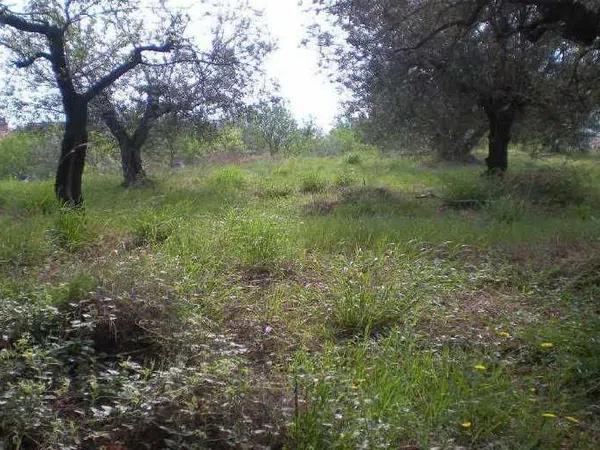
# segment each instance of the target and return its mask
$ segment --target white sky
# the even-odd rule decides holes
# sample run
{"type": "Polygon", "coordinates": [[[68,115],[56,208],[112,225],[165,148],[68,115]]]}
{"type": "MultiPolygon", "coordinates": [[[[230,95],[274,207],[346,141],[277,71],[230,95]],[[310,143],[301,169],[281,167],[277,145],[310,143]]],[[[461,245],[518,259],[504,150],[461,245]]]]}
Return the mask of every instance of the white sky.
{"type": "Polygon", "coordinates": [[[300,44],[306,33],[306,27],[310,22],[310,18],[298,0],[251,0],[252,5],[264,11],[264,18],[278,47],[269,57],[266,64],[267,74],[278,81],[281,87],[281,95],[288,100],[292,111],[298,120],[314,118],[318,125],[327,130],[334,125],[334,120],[341,111],[340,103],[341,99],[336,87],[329,81],[324,73],[319,73],[318,61],[319,57],[317,49],[302,47],[300,44]]]}
{"type": "MultiPolygon", "coordinates": [[[[322,128],[327,131],[334,125],[335,119],[341,112],[341,96],[336,86],[329,82],[326,75],[320,72],[318,50],[313,47],[301,46],[301,42],[306,36],[306,26],[310,24],[310,17],[298,0],[249,0],[252,7],[264,12],[263,19],[269,29],[265,31],[276,44],[277,49],[268,56],[266,63],[266,76],[276,81],[280,87],[280,94],[289,102],[289,106],[297,120],[302,122],[311,118],[322,128]]],[[[24,4],[23,0],[10,0],[4,3],[12,7],[24,4]]],[[[243,3],[239,0],[222,0],[224,4],[236,5],[243,3]]],[[[175,4],[190,6],[189,0],[173,0],[175,4]]],[[[312,0],[305,0],[309,4],[312,0]]]]}

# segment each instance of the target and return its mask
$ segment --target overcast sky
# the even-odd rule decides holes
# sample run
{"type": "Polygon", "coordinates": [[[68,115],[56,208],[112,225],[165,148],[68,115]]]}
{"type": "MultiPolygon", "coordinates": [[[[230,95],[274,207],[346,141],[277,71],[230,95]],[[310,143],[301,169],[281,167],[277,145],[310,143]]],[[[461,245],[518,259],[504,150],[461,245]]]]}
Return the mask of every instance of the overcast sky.
{"type": "Polygon", "coordinates": [[[278,48],[269,58],[267,62],[267,73],[279,82],[283,96],[289,100],[292,111],[299,120],[313,117],[319,125],[327,129],[333,124],[335,118],[340,112],[340,97],[335,86],[330,83],[325,75],[319,73],[318,61],[319,57],[317,49],[301,47],[300,43],[305,36],[305,28],[310,20],[309,16],[303,11],[304,7],[300,6],[298,0],[251,0],[252,4],[265,12],[265,18],[273,38],[278,44],[278,48]]]}
{"type": "MultiPolygon", "coordinates": [[[[340,97],[335,86],[329,82],[325,74],[319,71],[319,55],[317,49],[301,46],[301,42],[306,36],[306,27],[310,22],[310,15],[303,10],[307,7],[300,6],[299,0],[249,0],[252,6],[264,12],[263,18],[268,28],[265,32],[269,34],[278,47],[266,60],[266,70],[267,76],[277,81],[281,89],[281,95],[288,100],[291,109],[297,120],[302,121],[312,118],[318,125],[327,130],[334,124],[335,119],[340,113],[340,97]]],[[[8,0],[7,4],[14,8],[23,5],[24,0],[8,0]]],[[[188,0],[172,0],[177,4],[191,6],[188,0]]],[[[235,6],[243,2],[236,0],[224,0],[222,4],[229,2],[235,6]]],[[[306,4],[311,0],[305,0],[306,4]]]]}

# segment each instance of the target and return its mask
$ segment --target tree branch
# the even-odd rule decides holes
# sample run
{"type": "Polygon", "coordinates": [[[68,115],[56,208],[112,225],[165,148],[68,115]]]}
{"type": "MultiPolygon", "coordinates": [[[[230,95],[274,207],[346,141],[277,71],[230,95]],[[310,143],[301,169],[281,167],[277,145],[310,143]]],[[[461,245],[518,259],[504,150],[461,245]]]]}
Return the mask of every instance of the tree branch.
{"type": "Polygon", "coordinates": [[[116,67],[110,72],[99,80],[87,90],[83,96],[87,101],[91,100],[126,73],[138,65],[142,63],[142,55],[144,51],[160,52],[165,53],[171,51],[174,47],[174,42],[168,42],[162,45],[150,45],[138,47],[133,50],[128,60],[122,64],[116,67]]]}
{"type": "Polygon", "coordinates": [[[39,52],[25,59],[19,60],[14,63],[17,68],[25,68],[31,66],[36,61],[41,58],[48,59],[46,60],[51,61],[51,55],[45,52],[39,52]]]}
{"type": "Polygon", "coordinates": [[[38,22],[28,21],[16,14],[12,12],[5,6],[0,5],[0,25],[8,25],[18,30],[26,32],[42,34],[47,36],[61,31],[58,28],[46,22],[38,22]]]}

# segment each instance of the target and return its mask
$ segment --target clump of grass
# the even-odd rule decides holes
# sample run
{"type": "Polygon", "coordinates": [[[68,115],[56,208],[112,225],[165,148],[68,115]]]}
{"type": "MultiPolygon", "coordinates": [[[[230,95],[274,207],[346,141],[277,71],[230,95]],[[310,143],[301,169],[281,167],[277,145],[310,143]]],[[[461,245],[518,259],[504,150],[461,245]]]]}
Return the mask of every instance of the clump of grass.
{"type": "Polygon", "coordinates": [[[64,208],[59,211],[54,220],[54,226],[49,231],[49,235],[56,245],[69,251],[77,251],[91,244],[97,236],[87,216],[83,210],[78,210],[71,208],[64,208]]]}
{"type": "Polygon", "coordinates": [[[303,193],[320,193],[326,190],[328,184],[326,179],[321,175],[317,172],[310,172],[304,176],[301,181],[300,190],[303,193]]]}
{"type": "Polygon", "coordinates": [[[526,447],[539,444],[546,448],[558,449],[563,431],[558,427],[549,427],[543,414],[547,405],[532,402],[526,389],[521,389],[513,384],[507,372],[491,363],[491,355],[475,352],[468,353],[456,348],[443,347],[431,352],[421,348],[419,342],[411,337],[410,330],[399,330],[378,342],[366,341],[351,346],[332,346],[316,361],[300,355],[296,362],[296,376],[307,404],[306,408],[301,410],[292,430],[293,447],[302,448],[388,448],[406,445],[421,448],[443,446],[448,443],[475,448],[483,447],[491,440],[500,447],[510,447],[516,441],[526,447]]]}
{"type": "Polygon", "coordinates": [[[4,220],[0,219],[0,225],[2,229],[2,239],[0,239],[0,266],[15,267],[29,266],[40,262],[50,249],[47,241],[44,237],[43,227],[46,222],[38,220],[30,220],[24,223],[8,218],[4,220]]]}
{"type": "Polygon", "coordinates": [[[584,202],[589,195],[589,190],[586,184],[584,175],[577,169],[566,167],[546,167],[508,173],[503,181],[504,189],[512,194],[535,204],[543,206],[554,206],[563,207],[569,205],[578,205],[584,202]]]}
{"type": "Polygon", "coordinates": [[[353,165],[358,165],[362,162],[360,155],[356,153],[349,153],[344,156],[344,160],[346,164],[353,165]]]}
{"type": "Polygon", "coordinates": [[[526,204],[524,200],[519,200],[509,195],[506,195],[498,198],[485,204],[483,211],[492,219],[498,222],[503,223],[510,224],[522,218],[526,210],[526,204]]]}
{"type": "Polygon", "coordinates": [[[407,308],[405,301],[391,289],[385,286],[373,286],[367,278],[360,280],[346,280],[341,289],[333,293],[331,322],[338,335],[352,337],[369,336],[380,332],[388,326],[401,320],[403,315],[407,308]]]}
{"type": "Polygon", "coordinates": [[[167,240],[174,232],[177,228],[178,221],[173,217],[168,217],[166,214],[149,211],[140,214],[134,221],[133,237],[135,245],[139,246],[160,244],[167,240]]]}
{"type": "MultiPolygon", "coordinates": [[[[561,168],[550,168],[546,167],[509,172],[502,177],[475,177],[471,174],[449,175],[444,176],[444,188],[442,197],[447,205],[459,208],[479,208],[488,203],[500,200],[506,204],[512,201],[516,203],[520,202],[543,207],[562,207],[582,204],[589,195],[584,176],[575,170],[567,167],[561,168]]],[[[498,208],[502,208],[501,204],[498,208]]]]}
{"type": "Polygon", "coordinates": [[[224,221],[220,243],[227,253],[225,258],[230,257],[239,263],[248,266],[270,268],[277,264],[282,258],[287,250],[285,235],[280,225],[275,218],[265,215],[233,210],[229,213],[224,221]]]}
{"type": "Polygon", "coordinates": [[[266,198],[271,198],[275,199],[288,197],[294,193],[294,188],[287,184],[283,183],[267,182],[260,188],[259,195],[266,198]]]}
{"type": "Polygon", "coordinates": [[[88,273],[81,272],[75,274],[68,282],[60,284],[51,290],[51,296],[53,300],[53,304],[58,305],[78,302],[89,297],[98,285],[98,280],[88,273]]]}
{"type": "Polygon", "coordinates": [[[491,199],[499,197],[502,193],[503,187],[502,181],[499,177],[491,179],[487,177],[477,176],[471,173],[463,173],[459,174],[446,174],[443,179],[443,187],[442,198],[447,205],[458,208],[480,208],[491,199]]]}
{"type": "Polygon", "coordinates": [[[356,183],[358,179],[354,172],[350,171],[343,171],[335,176],[334,181],[334,185],[338,187],[347,187],[352,185],[356,183]]]}
{"type": "Polygon", "coordinates": [[[385,275],[390,269],[385,262],[371,255],[358,251],[351,263],[345,265],[341,270],[342,274],[332,283],[330,296],[331,308],[330,322],[332,327],[337,335],[348,337],[362,337],[381,333],[387,328],[395,324],[401,323],[412,304],[406,292],[402,292],[396,289],[385,279],[385,275]]]}
{"type": "Polygon", "coordinates": [[[247,177],[243,171],[237,166],[227,166],[215,170],[208,179],[208,184],[218,189],[231,190],[235,190],[242,189],[247,183],[247,177]]]}

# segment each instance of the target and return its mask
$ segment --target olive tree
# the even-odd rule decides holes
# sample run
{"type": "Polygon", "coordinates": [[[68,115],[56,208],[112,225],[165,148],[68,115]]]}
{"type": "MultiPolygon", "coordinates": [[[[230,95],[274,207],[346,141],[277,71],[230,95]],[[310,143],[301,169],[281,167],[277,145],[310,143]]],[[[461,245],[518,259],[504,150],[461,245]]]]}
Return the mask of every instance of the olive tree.
{"type": "MultiPolygon", "coordinates": [[[[506,171],[508,160],[508,146],[514,124],[528,117],[545,117],[546,127],[555,127],[554,122],[571,122],[577,127],[577,119],[590,113],[598,103],[597,49],[579,46],[562,38],[562,33],[538,33],[534,41],[527,33],[540,18],[540,9],[513,1],[440,1],[342,0],[321,3],[345,33],[345,46],[337,48],[334,54],[343,74],[342,80],[354,92],[359,111],[373,121],[379,121],[393,131],[411,131],[426,135],[434,144],[436,136],[446,136],[445,140],[473,145],[469,138],[481,135],[481,124],[486,123],[489,150],[486,162],[490,173],[506,171]]],[[[331,34],[321,32],[319,36],[324,47],[331,46],[331,34]]]]}
{"type": "Polygon", "coordinates": [[[141,151],[155,125],[166,115],[170,116],[168,121],[166,117],[162,122],[179,121],[192,116],[196,119],[215,120],[234,114],[240,110],[252,92],[258,77],[262,75],[262,61],[271,48],[271,44],[260,36],[257,18],[250,14],[223,11],[212,28],[210,39],[204,44],[197,42],[172,52],[157,63],[141,65],[124,77],[94,103],[94,108],[119,145],[125,186],[131,186],[143,181],[145,174],[142,165],[141,151]]]}
{"type": "Polygon", "coordinates": [[[29,69],[30,81],[39,89],[50,87],[57,89],[60,96],[64,118],[64,132],[55,183],[55,191],[58,198],[64,204],[75,206],[82,205],[81,185],[88,142],[89,103],[131,70],[149,60],[147,54],[168,53],[179,47],[182,33],[182,15],[171,13],[158,4],[153,7],[151,17],[141,3],[134,0],[49,0],[37,1],[30,0],[18,9],[10,8],[6,2],[0,2],[0,43],[10,50],[18,68],[29,69]]]}

